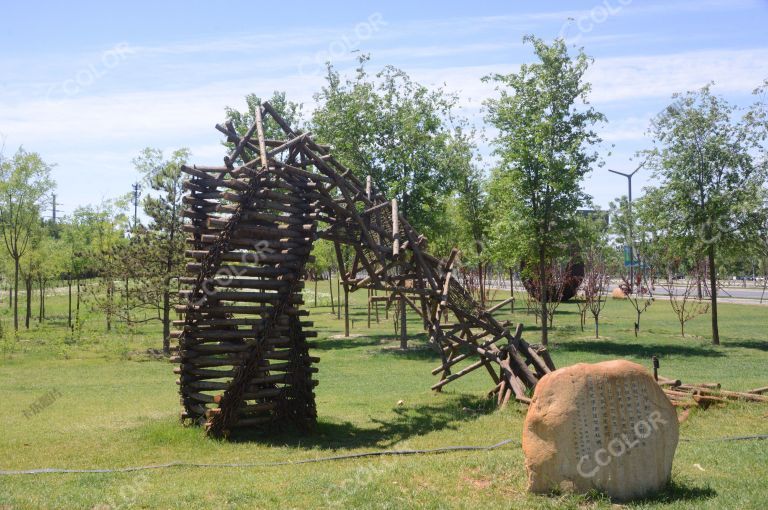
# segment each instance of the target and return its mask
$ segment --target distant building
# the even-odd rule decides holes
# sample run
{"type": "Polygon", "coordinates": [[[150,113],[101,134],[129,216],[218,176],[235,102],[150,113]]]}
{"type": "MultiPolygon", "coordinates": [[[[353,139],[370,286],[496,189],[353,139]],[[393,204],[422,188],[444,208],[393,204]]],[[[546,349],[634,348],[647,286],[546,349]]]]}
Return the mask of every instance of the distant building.
{"type": "Polygon", "coordinates": [[[578,209],[576,213],[584,217],[599,221],[603,223],[605,228],[607,229],[609,225],[609,211],[605,210],[582,209],[578,209]]]}

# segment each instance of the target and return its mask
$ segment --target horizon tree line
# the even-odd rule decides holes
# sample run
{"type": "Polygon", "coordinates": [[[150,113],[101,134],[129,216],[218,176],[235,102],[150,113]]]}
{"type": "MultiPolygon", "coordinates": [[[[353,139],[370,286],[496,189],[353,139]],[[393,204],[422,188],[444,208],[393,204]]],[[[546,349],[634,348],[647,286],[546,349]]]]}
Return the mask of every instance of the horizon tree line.
{"type": "MultiPolygon", "coordinates": [[[[476,278],[477,300],[486,305],[488,280],[494,272],[521,276],[534,282],[539,290],[534,311],[541,328],[541,343],[547,345],[557,303],[557,273],[574,260],[585,264],[584,309],[592,312],[597,335],[599,314],[605,305],[606,277],[624,277],[616,246],[632,245],[641,265],[637,282],[625,282],[626,292],[637,312],[635,332],[639,331],[641,314],[651,305],[656,278],[669,280],[670,268],[697,275],[697,300],[709,300],[695,315],[710,312],[712,343],[719,344],[718,278],[744,261],[734,254],[747,250],[764,272],[768,249],[768,196],[766,192],[766,141],[768,118],[765,96],[768,80],[755,90],[755,103],[742,109],[714,93],[711,85],[674,95],[669,106],[649,126],[650,148],[637,153],[656,180],[632,206],[636,212],[630,218],[625,196],[610,204],[611,227],[586,225],[578,211],[594,207],[584,187],[585,176],[603,165],[598,127],[608,121],[589,101],[591,86],[584,78],[593,60],[581,50],[571,51],[561,39],[549,43],[530,35],[523,41],[532,47],[533,60],[512,73],[487,75],[483,80],[494,85],[495,94],[484,103],[485,122],[495,128],[494,159],[486,162],[479,154],[477,129],[460,113],[458,95],[419,84],[404,71],[388,65],[373,75],[367,70],[369,56],[360,57],[357,69],[348,77],[329,64],[324,85],[315,96],[317,106],[306,119],[302,107],[276,91],[269,101],[290,123],[312,133],[320,143],[331,145],[337,158],[398,203],[402,213],[428,238],[431,251],[443,256],[456,243],[462,249],[465,278],[476,278]]],[[[56,224],[41,218],[54,187],[50,166],[38,154],[21,149],[11,156],[0,155],[0,230],[3,240],[2,273],[8,284],[15,331],[20,328],[19,289],[25,294],[24,327],[31,327],[33,287],[38,289],[38,321],[44,321],[46,288],[51,281],[67,281],[69,328],[76,331],[84,298],[104,313],[107,331],[116,320],[128,323],[156,320],[163,324],[163,351],[169,352],[172,319],[184,263],[183,179],[179,168],[191,158],[188,149],[178,149],[167,157],[157,149],[145,148],[132,163],[148,189],[141,203],[147,225],[131,223],[128,195],[97,206],[80,207],[56,224]]],[[[248,128],[262,99],[250,93],[244,112],[227,106],[225,116],[242,132],[248,128]]],[[[311,269],[316,277],[334,270],[334,251],[321,248],[311,269]]],[[[266,123],[267,137],[282,136],[278,126],[266,123]]],[[[406,320],[403,306],[398,320],[406,320]]]]}

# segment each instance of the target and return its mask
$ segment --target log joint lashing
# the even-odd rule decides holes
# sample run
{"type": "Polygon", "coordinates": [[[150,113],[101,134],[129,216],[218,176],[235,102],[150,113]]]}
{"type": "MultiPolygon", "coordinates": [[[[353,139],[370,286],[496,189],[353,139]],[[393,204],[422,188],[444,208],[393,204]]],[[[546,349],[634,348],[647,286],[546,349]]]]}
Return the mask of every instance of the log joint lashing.
{"type": "Polygon", "coordinates": [[[294,131],[268,102],[256,111],[256,122],[241,137],[231,123],[216,126],[233,146],[222,167],[183,167],[190,179],[185,185],[189,236],[188,271],[192,276],[181,279],[187,304],[179,309],[185,315],[178,332],[179,354],[175,358],[185,418],[206,425],[209,435],[224,437],[237,427],[249,427],[288,422],[311,429],[316,419],[313,376],[317,359],[309,355],[310,323],[301,320],[301,279],[315,239],[320,237],[334,242],[346,292],[362,288],[381,290],[410,307],[424,320],[432,344],[441,354],[441,365],[432,372],[441,376],[435,390],[483,367],[492,378],[498,402],[503,406],[512,398],[526,403],[527,393],[541,377],[553,369],[550,358],[524,341],[520,326],[513,334],[478,305],[452,275],[459,253],[455,249],[444,262],[426,253],[425,239],[410,226],[395,200],[389,200],[375,189],[369,177],[364,183],[332,156],[327,147],[316,144],[309,133],[294,131]],[[269,116],[285,132],[285,140],[266,140],[263,121],[269,116]],[[344,267],[340,246],[352,246],[354,258],[350,267],[344,267]],[[441,323],[448,312],[457,322],[449,328],[441,323]]]}

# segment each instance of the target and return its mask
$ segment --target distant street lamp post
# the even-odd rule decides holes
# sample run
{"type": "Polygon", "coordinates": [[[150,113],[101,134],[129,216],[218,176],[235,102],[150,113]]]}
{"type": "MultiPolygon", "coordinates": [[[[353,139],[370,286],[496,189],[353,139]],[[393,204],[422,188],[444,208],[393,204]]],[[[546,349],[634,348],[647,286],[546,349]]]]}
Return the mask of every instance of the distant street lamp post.
{"type": "Polygon", "coordinates": [[[644,163],[641,163],[634,171],[628,174],[609,169],[609,172],[626,177],[628,181],[628,200],[629,240],[628,244],[629,252],[629,257],[630,285],[629,292],[632,293],[634,288],[634,264],[635,260],[634,253],[634,245],[633,226],[634,222],[632,214],[632,177],[643,167],[644,163]]]}
{"type": "Polygon", "coordinates": [[[133,228],[135,229],[137,225],[137,218],[138,206],[140,190],[140,185],[137,181],[136,183],[132,185],[133,191],[134,218],[133,228]]]}

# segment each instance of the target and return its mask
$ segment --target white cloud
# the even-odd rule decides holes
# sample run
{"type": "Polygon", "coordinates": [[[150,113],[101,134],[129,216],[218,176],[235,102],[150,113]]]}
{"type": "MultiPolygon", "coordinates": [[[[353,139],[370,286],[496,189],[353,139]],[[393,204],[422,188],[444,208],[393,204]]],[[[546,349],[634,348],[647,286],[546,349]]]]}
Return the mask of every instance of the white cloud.
{"type": "Polygon", "coordinates": [[[715,82],[719,91],[725,92],[748,93],[768,75],[768,47],[738,50],[712,50],[645,56],[633,56],[597,59],[588,73],[587,79],[594,85],[592,97],[595,102],[619,101],[650,97],[661,97],[668,98],[674,93],[700,88],[711,81],[715,82]]]}
{"type": "Polygon", "coordinates": [[[611,143],[645,140],[647,138],[646,133],[651,121],[651,116],[632,116],[617,119],[619,120],[609,122],[601,129],[599,133],[606,143],[611,143]]]}
{"type": "MultiPolygon", "coordinates": [[[[417,81],[458,93],[464,113],[479,125],[482,101],[494,94],[493,84],[481,83],[481,76],[514,71],[523,59],[530,59],[530,50],[520,51],[520,37],[526,32],[556,27],[560,22],[589,12],[590,8],[500,16],[394,21],[383,18],[385,25],[357,45],[351,37],[357,23],[322,29],[281,28],[281,33],[231,34],[220,37],[174,41],[163,44],[131,44],[132,54],[99,81],[71,96],[61,95],[50,103],[44,96],[51,83],[76,77],[78,72],[100,62],[107,47],[65,56],[51,52],[31,61],[8,52],[0,57],[4,77],[0,81],[0,132],[8,136],[7,149],[23,144],[30,150],[42,151],[47,159],[61,163],[55,172],[67,203],[95,201],[91,198],[122,193],[134,178],[130,161],[143,146],[191,147],[194,162],[219,164],[224,153],[213,125],[224,118],[224,106],[244,107],[243,97],[249,92],[265,96],[276,90],[285,90],[291,99],[305,104],[305,113],[313,108],[312,94],[324,84],[321,73],[301,74],[302,62],[309,62],[312,71],[320,71],[324,56],[333,53],[333,62],[343,70],[352,67],[358,50],[373,53],[372,70],[389,61],[403,68],[417,81]],[[343,51],[331,52],[332,44],[347,37],[343,51]],[[85,181],[90,185],[86,191],[77,191],[85,181]]],[[[719,93],[745,95],[768,75],[768,47],[746,49],[689,51],[652,55],[628,55],[597,59],[588,76],[594,87],[592,101],[599,110],[619,110],[602,132],[606,142],[629,147],[634,142],[644,143],[645,131],[654,109],[660,110],[674,92],[698,88],[714,79],[719,93]]],[[[762,5],[753,1],[686,1],[630,4],[616,16],[677,12],[747,9],[762,5]]],[[[610,44],[615,55],[616,48],[639,49],[645,36],[657,45],[661,37],[676,37],[645,27],[648,33],[587,33],[582,42],[610,44]]]]}

